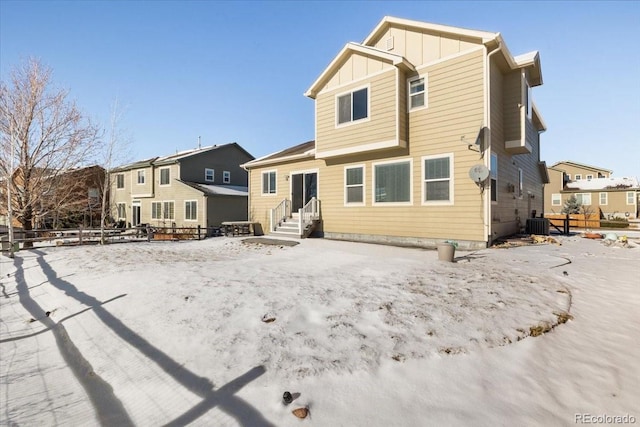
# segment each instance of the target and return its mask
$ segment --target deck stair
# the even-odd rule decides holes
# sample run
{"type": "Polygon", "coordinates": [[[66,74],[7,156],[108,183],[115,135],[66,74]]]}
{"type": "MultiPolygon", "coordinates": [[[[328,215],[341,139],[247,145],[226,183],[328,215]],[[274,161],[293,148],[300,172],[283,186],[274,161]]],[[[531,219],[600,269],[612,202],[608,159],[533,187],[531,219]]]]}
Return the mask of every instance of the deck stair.
{"type": "Polygon", "coordinates": [[[312,198],[304,207],[295,212],[291,212],[290,208],[291,204],[289,200],[285,199],[275,208],[271,210],[271,223],[270,234],[277,236],[300,238],[306,238],[312,233],[320,222],[319,207],[319,202],[316,198],[312,198]]]}

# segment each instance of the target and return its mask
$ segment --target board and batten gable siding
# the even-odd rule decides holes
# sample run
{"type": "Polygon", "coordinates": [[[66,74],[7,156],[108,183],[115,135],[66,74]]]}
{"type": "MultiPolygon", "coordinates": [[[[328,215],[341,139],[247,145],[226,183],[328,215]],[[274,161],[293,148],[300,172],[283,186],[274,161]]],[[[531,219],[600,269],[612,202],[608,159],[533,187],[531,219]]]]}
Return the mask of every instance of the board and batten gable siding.
{"type": "Polygon", "coordinates": [[[381,50],[400,55],[416,66],[428,63],[462,52],[476,48],[481,45],[480,42],[461,36],[449,36],[442,34],[432,33],[402,26],[392,26],[377,40],[371,40],[373,46],[381,50]],[[391,37],[393,38],[393,49],[388,49],[387,40],[391,37]]]}
{"type": "Polygon", "coordinates": [[[344,62],[339,69],[327,82],[321,91],[330,91],[357,81],[361,81],[372,75],[380,73],[384,71],[392,71],[395,67],[389,63],[365,54],[353,53],[344,62]]]}
{"type": "Polygon", "coordinates": [[[316,149],[318,154],[340,149],[348,149],[357,150],[359,146],[383,142],[395,141],[395,146],[400,145],[397,132],[398,124],[397,103],[397,72],[394,68],[381,74],[375,75],[369,79],[342,86],[330,91],[323,91],[316,97],[316,149]],[[368,89],[369,114],[367,119],[349,124],[337,125],[337,96],[366,86],[368,89]]]}
{"type": "Polygon", "coordinates": [[[184,181],[194,182],[206,184],[248,186],[248,179],[247,172],[239,166],[253,159],[235,145],[231,144],[200,154],[180,159],[180,179],[184,181]],[[214,182],[205,181],[205,168],[214,169],[214,182]],[[223,183],[223,171],[230,171],[231,183],[223,183]]]}

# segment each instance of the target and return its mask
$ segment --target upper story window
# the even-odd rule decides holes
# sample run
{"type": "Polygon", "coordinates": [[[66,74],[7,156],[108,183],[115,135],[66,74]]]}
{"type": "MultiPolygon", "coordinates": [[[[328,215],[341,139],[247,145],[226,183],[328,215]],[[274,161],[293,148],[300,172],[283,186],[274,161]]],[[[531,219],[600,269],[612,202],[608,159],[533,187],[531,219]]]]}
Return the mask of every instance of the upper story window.
{"type": "Polygon", "coordinates": [[[124,174],[117,174],[116,177],[116,188],[119,189],[124,189],[125,185],[124,184],[124,174]]]}
{"type": "Polygon", "coordinates": [[[229,171],[223,171],[223,183],[230,183],[231,181],[231,172],[229,171]]]}
{"type": "Polygon", "coordinates": [[[575,174],[574,177],[576,181],[579,180],[583,179],[582,178],[582,175],[580,174],[575,174]]]}
{"type": "Polygon", "coordinates": [[[210,182],[214,182],[214,179],[215,173],[214,169],[206,168],[205,169],[205,181],[210,182]]]}
{"type": "Polygon", "coordinates": [[[523,72],[524,88],[524,105],[526,109],[526,113],[528,118],[532,119],[532,90],[527,80],[526,81],[526,76],[523,72]]]}
{"type": "Polygon", "coordinates": [[[409,111],[413,110],[423,108],[427,106],[426,88],[426,77],[420,77],[409,80],[408,84],[409,88],[409,111]]]}
{"type": "Polygon", "coordinates": [[[276,194],[276,171],[262,172],[262,194],[276,194]]]}
{"type": "Polygon", "coordinates": [[[348,93],[337,96],[337,123],[338,125],[350,123],[368,118],[369,115],[368,86],[348,93]]]}
{"type": "Polygon", "coordinates": [[[138,170],[137,173],[137,184],[141,185],[145,184],[145,170],[138,170]]]}
{"type": "Polygon", "coordinates": [[[364,166],[356,166],[354,167],[345,167],[345,204],[354,205],[362,205],[364,202],[364,166]]]}
{"type": "Polygon", "coordinates": [[[170,168],[166,167],[168,168],[161,168],[160,171],[160,185],[169,185],[170,183],[170,168]]]}
{"type": "Polygon", "coordinates": [[[586,179],[589,180],[593,179],[593,175],[589,175],[591,174],[587,175],[586,174],[586,179]]]}
{"type": "Polygon", "coordinates": [[[452,177],[453,165],[453,154],[446,155],[430,156],[423,157],[423,174],[424,180],[423,203],[448,204],[453,202],[453,181],[452,177]]]}

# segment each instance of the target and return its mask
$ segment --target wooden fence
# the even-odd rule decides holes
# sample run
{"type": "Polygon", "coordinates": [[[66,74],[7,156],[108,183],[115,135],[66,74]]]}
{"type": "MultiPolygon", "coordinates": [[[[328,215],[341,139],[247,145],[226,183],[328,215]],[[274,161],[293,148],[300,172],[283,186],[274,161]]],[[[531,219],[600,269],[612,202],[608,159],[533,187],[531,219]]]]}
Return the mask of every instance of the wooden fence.
{"type": "MultiPolygon", "coordinates": [[[[569,228],[600,228],[600,219],[598,214],[585,215],[583,214],[569,214],[569,228]]],[[[551,224],[557,227],[563,227],[565,219],[568,217],[564,214],[545,214],[545,218],[549,219],[551,224]]]]}

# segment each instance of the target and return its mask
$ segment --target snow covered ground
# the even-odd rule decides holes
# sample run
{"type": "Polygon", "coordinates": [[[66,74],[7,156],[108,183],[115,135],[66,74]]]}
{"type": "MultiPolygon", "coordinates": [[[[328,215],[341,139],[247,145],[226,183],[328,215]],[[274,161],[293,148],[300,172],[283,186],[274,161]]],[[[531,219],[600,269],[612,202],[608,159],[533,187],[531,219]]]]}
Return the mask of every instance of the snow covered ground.
{"type": "Polygon", "coordinates": [[[616,416],[640,421],[640,244],[631,238],[629,248],[574,236],[557,238],[562,243],[456,252],[456,263],[439,262],[435,251],[306,238],[294,246],[246,243],[242,238],[212,238],[204,241],[133,243],[98,246],[45,248],[19,252],[14,260],[0,257],[0,426],[72,425],[324,426],[571,425],[590,419],[614,422],[616,416]],[[310,415],[302,421],[291,414],[293,408],[308,407],[310,415]],[[283,391],[290,391],[295,399],[289,406],[281,403],[283,391]]]}

